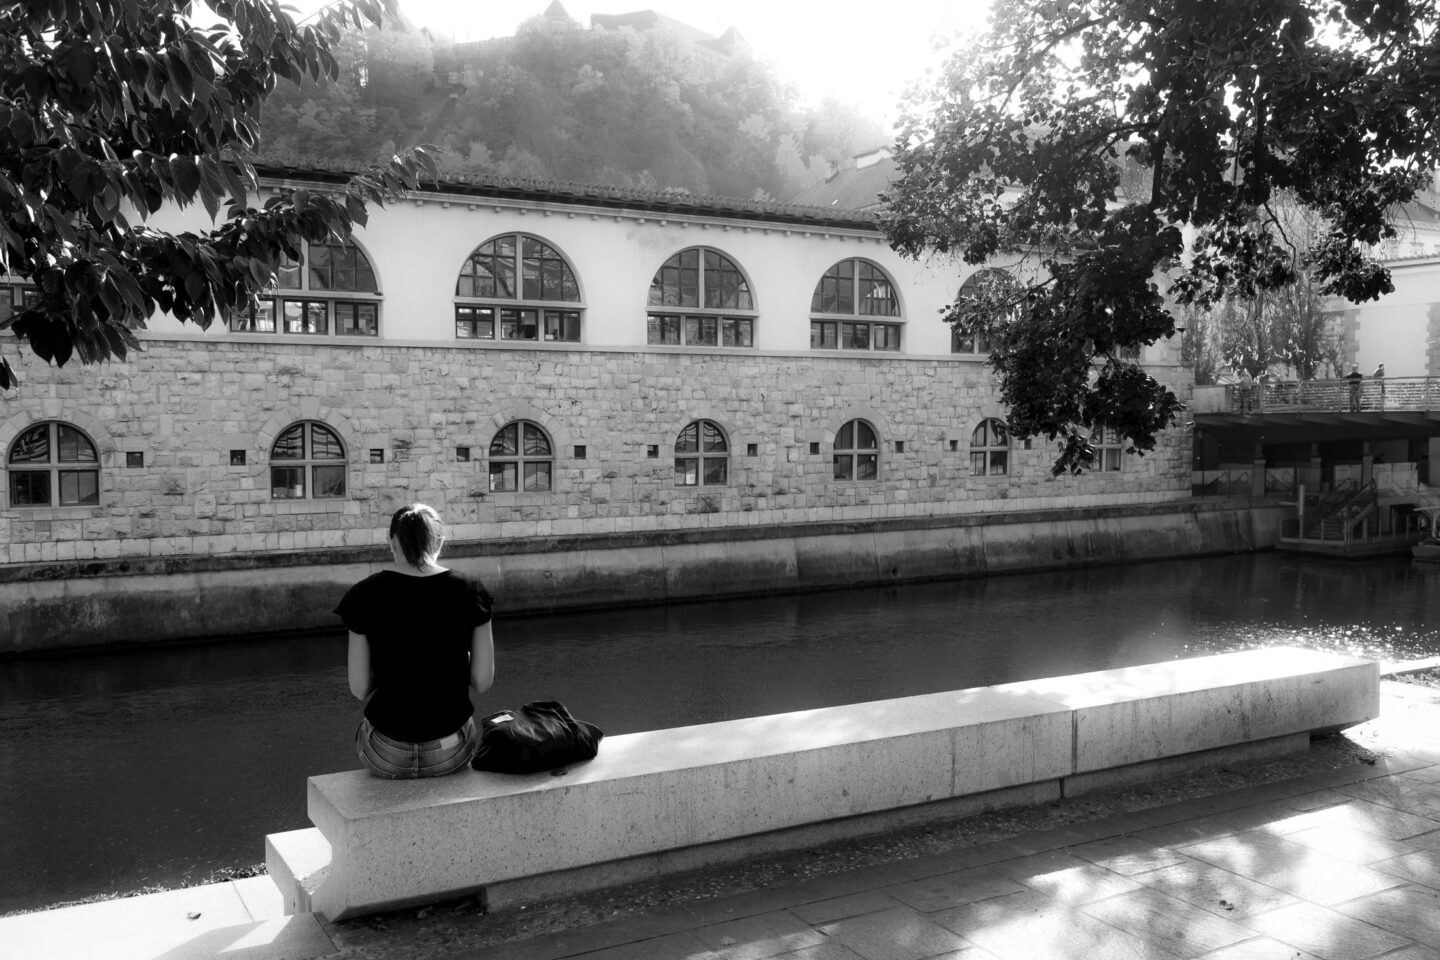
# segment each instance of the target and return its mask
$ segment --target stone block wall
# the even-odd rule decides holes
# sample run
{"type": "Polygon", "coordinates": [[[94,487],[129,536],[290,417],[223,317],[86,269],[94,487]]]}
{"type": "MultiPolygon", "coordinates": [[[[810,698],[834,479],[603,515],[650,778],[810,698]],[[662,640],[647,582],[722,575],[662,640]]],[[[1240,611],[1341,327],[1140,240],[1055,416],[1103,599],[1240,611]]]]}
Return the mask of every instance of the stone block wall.
{"type": "MultiPolygon", "coordinates": [[[[124,364],[56,370],[14,351],[23,388],[0,399],[0,451],[35,421],[60,419],[86,430],[101,451],[100,503],[97,507],[0,508],[0,562],[11,564],[325,549],[382,544],[389,515],[398,505],[419,499],[440,509],[452,540],[509,539],[932,516],[1163,502],[1188,498],[1189,432],[1177,426],[1149,456],[1125,456],[1122,472],[1051,477],[1052,448],[1042,441],[1012,449],[1008,476],[970,477],[970,433],[984,417],[1005,417],[983,363],[942,357],[833,357],[810,354],[698,354],[617,349],[500,350],[454,345],[259,343],[176,336],[149,339],[145,353],[124,364]],[[336,500],[274,500],[269,487],[269,452],[278,433],[298,420],[322,420],[340,436],[348,454],[347,496],[336,500]],[[497,430],[517,418],[532,421],[548,432],[555,454],[552,492],[495,494],[488,489],[488,448],[497,430]],[[727,432],[730,482],[722,486],[677,486],[673,458],[677,434],[694,419],[714,420],[727,432]],[[873,483],[832,480],[832,442],[841,424],[858,416],[874,424],[880,439],[880,478],[873,483]],[[126,467],[126,453],[141,453],[144,466],[126,467]],[[245,451],[245,465],[230,465],[235,450],[245,451]]],[[[1158,367],[1155,372],[1186,399],[1191,387],[1184,367],[1158,367]]]]}

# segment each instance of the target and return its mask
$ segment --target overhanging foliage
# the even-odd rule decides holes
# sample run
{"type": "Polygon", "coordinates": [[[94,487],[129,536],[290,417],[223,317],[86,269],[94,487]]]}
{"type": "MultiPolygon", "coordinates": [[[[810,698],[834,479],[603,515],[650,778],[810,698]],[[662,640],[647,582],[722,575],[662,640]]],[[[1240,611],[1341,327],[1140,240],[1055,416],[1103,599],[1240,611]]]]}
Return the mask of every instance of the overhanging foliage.
{"type": "Polygon", "coordinates": [[[1178,397],[1125,355],[1176,333],[1176,305],[1204,306],[1286,287],[1307,269],[1323,293],[1360,301],[1392,290],[1388,273],[1369,249],[1391,235],[1394,210],[1426,185],[1440,149],[1440,100],[1433,93],[1440,71],[1435,4],[1402,0],[1018,0],[998,5],[988,34],[954,56],[937,84],[914,106],[898,140],[899,179],[891,190],[884,225],[894,247],[909,256],[953,252],[975,265],[1006,255],[1034,256],[1043,268],[1007,297],[958,299],[945,318],[967,331],[1003,324],[991,359],[1014,433],[1060,441],[1054,472],[1081,471],[1095,462],[1091,438],[1107,427],[1127,438],[1133,451],[1149,451],[1183,408],[1178,397]],[[1273,206],[1281,191],[1322,223],[1313,243],[1303,248],[1288,235],[1273,206]]]}
{"type": "MultiPolygon", "coordinates": [[[[4,323],[39,357],[62,366],[74,356],[86,363],[123,357],[139,345],[135,334],[157,307],[203,327],[232,309],[253,304],[256,293],[271,284],[282,255],[299,260],[301,241],[347,236],[354,225],[365,223],[367,204],[380,204],[434,169],[428,153],[417,148],[354,178],[333,193],[287,190],[256,208],[248,203],[258,184],[247,154],[257,144],[259,107],[277,83],[333,80],[337,68],[330,50],[344,29],[381,22],[392,0],[344,0],[323,8],[310,22],[299,26],[275,0],[217,0],[211,4],[219,22],[198,27],[191,4],[169,0],[25,0],[0,7],[0,269],[35,286],[36,302],[4,323]],[[198,201],[214,220],[224,208],[225,219],[209,232],[166,233],[145,224],[166,203],[183,207],[198,201]]],[[[15,386],[15,375],[5,357],[0,355],[0,389],[15,386]]]]}

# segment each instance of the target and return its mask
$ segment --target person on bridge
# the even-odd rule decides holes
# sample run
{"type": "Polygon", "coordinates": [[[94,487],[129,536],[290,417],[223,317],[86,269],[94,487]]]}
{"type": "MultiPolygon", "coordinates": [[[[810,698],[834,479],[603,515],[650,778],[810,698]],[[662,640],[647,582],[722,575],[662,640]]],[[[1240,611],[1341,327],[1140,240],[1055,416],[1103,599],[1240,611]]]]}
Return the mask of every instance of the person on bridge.
{"type": "Polygon", "coordinates": [[[1357,364],[1352,364],[1351,371],[1344,379],[1349,382],[1349,400],[1351,412],[1359,412],[1361,408],[1361,393],[1364,377],[1357,364]]]}
{"type": "Polygon", "coordinates": [[[335,610],[349,631],[348,677],[352,694],[367,702],[354,740],[360,760],[373,775],[393,779],[439,776],[466,768],[480,740],[469,691],[486,692],[494,681],[494,657],[491,621],[493,598],[480,581],[437,564],[444,539],[439,515],[430,507],[416,502],[395,512],[389,526],[389,542],[393,563],[351,587],[335,610]]]}
{"type": "Polygon", "coordinates": [[[1376,380],[1379,385],[1378,389],[1379,397],[1379,408],[1383,410],[1385,407],[1385,395],[1386,391],[1384,379],[1385,379],[1385,366],[1383,362],[1377,366],[1375,371],[1372,375],[1372,379],[1376,380]]]}

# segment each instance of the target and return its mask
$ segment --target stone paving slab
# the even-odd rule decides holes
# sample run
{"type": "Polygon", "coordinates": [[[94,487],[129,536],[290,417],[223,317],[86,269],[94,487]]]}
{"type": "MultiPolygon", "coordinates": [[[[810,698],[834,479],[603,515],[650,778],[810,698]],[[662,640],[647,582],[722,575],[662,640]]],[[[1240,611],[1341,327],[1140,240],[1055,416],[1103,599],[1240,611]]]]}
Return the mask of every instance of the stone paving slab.
{"type": "Polygon", "coordinates": [[[278,889],[265,876],[246,881],[232,881],[129,898],[99,902],[0,919],[0,960],[206,960],[223,957],[239,960],[307,960],[336,952],[333,943],[312,915],[283,916],[278,889]]]}
{"type": "MultiPolygon", "coordinates": [[[[1261,786],[1117,817],[862,870],[596,926],[580,941],[574,932],[453,954],[448,960],[763,960],[1250,960],[1440,960],[1440,739],[1432,751],[1423,735],[1412,752],[1279,784],[1261,786]]],[[[1428,701],[1406,695],[1416,717],[1440,722],[1440,697],[1431,692],[1428,701]]]]}

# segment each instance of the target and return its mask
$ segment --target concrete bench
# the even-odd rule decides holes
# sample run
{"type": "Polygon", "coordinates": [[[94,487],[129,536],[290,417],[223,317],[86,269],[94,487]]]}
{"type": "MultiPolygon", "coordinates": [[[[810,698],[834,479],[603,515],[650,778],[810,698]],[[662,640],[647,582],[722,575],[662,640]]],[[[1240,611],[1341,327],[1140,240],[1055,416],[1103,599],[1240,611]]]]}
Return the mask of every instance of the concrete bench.
{"type": "Polygon", "coordinates": [[[309,778],[308,813],[316,828],[267,836],[267,864],[291,912],[318,911],[331,920],[482,891],[491,908],[609,885],[746,856],[1005,806],[1042,802],[1104,786],[1151,778],[1209,762],[1304,749],[1312,733],[1337,730],[1377,716],[1379,665],[1366,660],[1294,648],[1237,653],[995,686],[609,737],[595,760],[557,775],[518,776],[469,772],[427,781],[383,781],[358,771],[309,778]]]}

